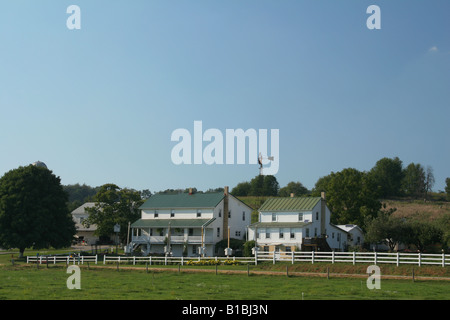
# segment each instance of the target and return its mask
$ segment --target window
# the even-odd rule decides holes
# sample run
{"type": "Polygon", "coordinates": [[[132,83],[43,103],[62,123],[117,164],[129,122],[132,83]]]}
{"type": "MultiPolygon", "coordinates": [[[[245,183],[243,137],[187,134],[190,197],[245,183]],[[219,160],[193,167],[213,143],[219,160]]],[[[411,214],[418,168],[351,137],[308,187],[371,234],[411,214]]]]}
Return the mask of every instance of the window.
{"type": "Polygon", "coordinates": [[[245,221],[245,211],[243,211],[242,214],[242,220],[245,221]]]}
{"type": "Polygon", "coordinates": [[[235,234],[235,236],[240,237],[241,233],[240,231],[236,231],[235,234]]]}
{"type": "Polygon", "coordinates": [[[217,230],[217,237],[220,237],[220,227],[218,227],[217,230]]]}
{"type": "Polygon", "coordinates": [[[220,209],[219,208],[218,217],[221,217],[222,213],[222,210],[220,209]]]}
{"type": "Polygon", "coordinates": [[[295,233],[291,228],[290,233],[290,239],[295,239],[295,233]]]}
{"type": "Polygon", "coordinates": [[[231,211],[228,211],[228,218],[231,218],[231,211]]]}
{"type": "Polygon", "coordinates": [[[266,231],[265,235],[266,239],[270,239],[270,234],[269,230],[266,230],[266,231]]]}
{"type": "Polygon", "coordinates": [[[314,231],[314,236],[317,237],[317,228],[315,228],[314,231]]]}
{"type": "Polygon", "coordinates": [[[285,246],[285,251],[288,252],[292,252],[291,249],[292,251],[291,246],[287,246],[286,248],[285,246]]]}
{"type": "Polygon", "coordinates": [[[298,221],[303,221],[303,213],[299,213],[298,216],[298,221]]]}
{"type": "Polygon", "coordinates": [[[188,234],[189,236],[193,236],[193,230],[194,232],[193,228],[189,228],[188,230],[188,234]]]}
{"type": "Polygon", "coordinates": [[[316,220],[320,219],[319,218],[319,214],[320,213],[316,212],[316,220]]]}
{"type": "Polygon", "coordinates": [[[309,228],[306,228],[305,233],[305,237],[309,237],[309,228]]]}
{"type": "Polygon", "coordinates": [[[275,222],[276,220],[276,213],[272,213],[272,222],[275,222]]]}
{"type": "Polygon", "coordinates": [[[171,210],[170,216],[172,219],[175,215],[175,214],[174,210],[171,210]]]}
{"type": "Polygon", "coordinates": [[[197,212],[196,217],[199,218],[201,217],[201,210],[197,210],[197,212]]]}
{"type": "Polygon", "coordinates": [[[279,237],[280,239],[284,238],[284,234],[282,229],[280,229],[279,232],[279,237]]]}
{"type": "Polygon", "coordinates": [[[158,210],[155,210],[154,213],[154,218],[157,218],[159,215],[158,210]]]}
{"type": "Polygon", "coordinates": [[[335,235],[333,231],[332,233],[332,239],[334,239],[334,235],[335,235]]]}

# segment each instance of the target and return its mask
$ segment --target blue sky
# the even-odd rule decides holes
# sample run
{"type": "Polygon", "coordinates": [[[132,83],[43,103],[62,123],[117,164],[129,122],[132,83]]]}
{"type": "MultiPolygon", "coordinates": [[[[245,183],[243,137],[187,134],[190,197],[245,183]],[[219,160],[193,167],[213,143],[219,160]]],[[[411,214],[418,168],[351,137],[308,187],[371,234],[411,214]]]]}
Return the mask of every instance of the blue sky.
{"type": "Polygon", "coordinates": [[[405,166],[412,162],[432,166],[436,180],[434,190],[444,190],[446,176],[450,178],[450,4],[449,0],[415,1],[312,0],[182,1],[118,1],[2,1],[0,13],[0,174],[38,160],[45,162],[64,184],[83,183],[93,186],[111,182],[123,187],[156,191],[172,188],[196,187],[202,190],[248,181],[259,173],[258,165],[173,165],[170,152],[176,143],[170,140],[171,133],[177,128],[187,128],[192,134],[194,121],[202,120],[204,130],[215,127],[225,133],[225,129],[280,129],[280,162],[277,177],[281,187],[292,181],[300,181],[310,189],[321,176],[350,167],[363,171],[369,170],[383,157],[399,157],[405,166]],[[81,30],[69,30],[66,26],[67,6],[77,4],[81,10],[81,30]],[[373,3],[381,8],[381,30],[368,30],[366,8],[373,3]]]}

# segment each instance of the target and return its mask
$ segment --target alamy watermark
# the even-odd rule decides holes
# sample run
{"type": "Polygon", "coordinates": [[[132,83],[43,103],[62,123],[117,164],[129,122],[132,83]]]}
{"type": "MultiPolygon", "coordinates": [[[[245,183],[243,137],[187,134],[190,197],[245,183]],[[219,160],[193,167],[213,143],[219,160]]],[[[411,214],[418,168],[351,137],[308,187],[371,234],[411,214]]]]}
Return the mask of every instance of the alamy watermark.
{"type": "Polygon", "coordinates": [[[81,272],[79,267],[75,265],[69,265],[67,269],[67,274],[73,274],[67,278],[66,284],[68,289],[81,289],[81,272]]]}
{"type": "Polygon", "coordinates": [[[366,282],[367,288],[371,290],[376,289],[381,289],[381,271],[379,266],[375,265],[370,265],[367,269],[366,273],[370,274],[366,282]]]}
{"type": "Polygon", "coordinates": [[[269,146],[268,135],[268,129],[260,129],[258,130],[250,128],[245,131],[242,129],[226,129],[224,134],[218,129],[212,128],[208,129],[203,132],[203,125],[202,121],[194,121],[193,134],[188,130],[184,128],[179,128],[173,131],[171,135],[171,141],[178,142],[172,149],[171,154],[171,159],[174,164],[179,165],[183,164],[188,165],[194,164],[196,165],[205,164],[209,165],[238,164],[259,164],[261,168],[266,165],[261,173],[265,175],[275,175],[279,169],[279,129],[270,129],[270,157],[268,151],[269,146]],[[206,146],[203,142],[207,142],[206,146]]]}

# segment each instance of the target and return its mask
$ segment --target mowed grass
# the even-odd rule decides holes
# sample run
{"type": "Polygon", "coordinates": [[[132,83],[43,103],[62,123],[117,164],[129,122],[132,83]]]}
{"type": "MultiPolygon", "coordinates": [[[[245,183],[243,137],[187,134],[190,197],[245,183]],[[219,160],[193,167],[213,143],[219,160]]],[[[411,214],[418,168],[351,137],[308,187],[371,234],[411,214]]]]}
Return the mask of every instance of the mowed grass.
{"type": "Polygon", "coordinates": [[[144,268],[137,270],[92,267],[88,270],[84,265],[81,269],[81,289],[68,289],[66,284],[69,275],[65,266],[52,266],[48,268],[42,265],[39,269],[31,266],[4,266],[0,267],[0,299],[29,300],[143,300],[302,300],[335,299],[355,300],[362,299],[399,299],[404,300],[417,299],[450,300],[450,281],[420,281],[381,279],[381,289],[368,290],[365,278],[324,278],[297,276],[273,275],[221,274],[196,272],[158,271],[150,269],[148,274],[144,268]]]}

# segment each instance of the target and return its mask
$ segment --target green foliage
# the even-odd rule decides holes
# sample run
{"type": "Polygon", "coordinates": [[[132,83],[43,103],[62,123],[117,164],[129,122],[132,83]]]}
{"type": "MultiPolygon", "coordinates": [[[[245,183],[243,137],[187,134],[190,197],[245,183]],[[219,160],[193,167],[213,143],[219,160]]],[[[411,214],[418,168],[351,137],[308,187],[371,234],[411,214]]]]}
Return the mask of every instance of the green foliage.
{"type": "Polygon", "coordinates": [[[384,198],[399,196],[402,194],[402,186],[403,174],[402,161],[397,157],[393,159],[387,158],[383,158],[378,161],[375,166],[371,169],[369,173],[369,177],[373,182],[377,189],[379,197],[384,198]]]}
{"type": "Polygon", "coordinates": [[[309,190],[305,187],[303,185],[301,182],[292,182],[294,181],[290,182],[284,187],[279,190],[279,196],[284,197],[289,197],[292,193],[296,196],[301,196],[309,194],[309,190]]]}
{"type": "Polygon", "coordinates": [[[352,168],[348,168],[336,173],[333,172],[329,175],[320,179],[317,183],[313,191],[313,196],[320,196],[321,191],[326,193],[327,204],[332,213],[331,222],[335,224],[356,224],[360,226],[364,229],[364,224],[367,217],[375,216],[381,207],[381,203],[378,199],[373,185],[367,174],[352,168]]]}
{"type": "Polygon", "coordinates": [[[405,194],[414,197],[420,197],[424,195],[426,190],[425,179],[425,170],[421,164],[417,164],[411,163],[406,168],[404,172],[403,187],[405,194]]]}
{"type": "Polygon", "coordinates": [[[445,191],[447,195],[447,200],[450,201],[450,178],[446,178],[446,184],[445,191]]]}
{"type": "Polygon", "coordinates": [[[21,255],[27,247],[33,247],[37,249],[50,247],[59,248],[69,246],[76,231],[74,223],[67,207],[67,195],[60,182],[60,178],[55,176],[51,171],[45,168],[30,165],[9,171],[0,179],[0,247],[8,248],[13,247],[19,248],[21,255]]]}
{"type": "Polygon", "coordinates": [[[240,182],[242,183],[238,183],[232,190],[231,193],[235,196],[248,196],[250,193],[251,187],[250,182],[240,182]]]}
{"type": "Polygon", "coordinates": [[[121,225],[119,236],[121,241],[125,241],[127,236],[127,227],[129,222],[133,223],[135,221],[140,218],[140,213],[138,209],[143,202],[140,191],[126,189],[122,189],[114,184],[104,184],[100,189],[94,198],[96,203],[94,207],[86,208],[86,210],[89,214],[89,218],[84,221],[89,224],[96,224],[97,226],[96,234],[99,236],[108,236],[113,233],[114,225],[117,224],[121,225]]]}
{"type": "Polygon", "coordinates": [[[381,242],[387,244],[392,252],[397,244],[405,240],[405,234],[407,230],[405,222],[401,218],[395,217],[391,214],[396,210],[394,209],[386,211],[384,210],[380,210],[375,218],[371,217],[366,222],[366,227],[367,231],[365,237],[365,242],[377,243],[381,242]]]}
{"type": "Polygon", "coordinates": [[[256,242],[253,240],[252,240],[244,243],[243,250],[243,256],[248,257],[249,257],[253,256],[252,251],[252,249],[256,246],[256,242]]]}

